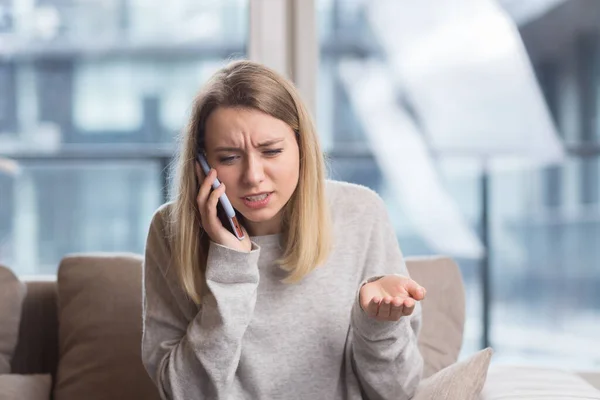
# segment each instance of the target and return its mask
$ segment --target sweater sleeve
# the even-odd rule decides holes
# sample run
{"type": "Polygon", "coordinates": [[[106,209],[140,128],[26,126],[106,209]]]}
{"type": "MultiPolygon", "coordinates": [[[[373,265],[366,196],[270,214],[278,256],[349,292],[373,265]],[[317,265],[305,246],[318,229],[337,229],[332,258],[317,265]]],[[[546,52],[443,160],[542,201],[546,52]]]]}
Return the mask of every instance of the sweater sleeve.
{"type": "MultiPolygon", "coordinates": [[[[421,306],[418,301],[411,316],[401,317],[399,321],[378,321],[368,316],[360,307],[358,291],[351,313],[351,338],[353,368],[359,379],[364,393],[368,399],[385,399],[404,400],[412,397],[422,376],[423,360],[417,345],[417,339],[421,324],[421,306]]],[[[365,260],[365,279],[360,286],[369,281],[373,281],[382,276],[394,274],[409,276],[405,263],[383,201],[377,195],[373,209],[373,224],[365,260]]]]}
{"type": "Polygon", "coordinates": [[[146,246],[143,274],[143,317],[142,360],[148,373],[156,385],[163,399],[226,399],[233,383],[240,357],[243,336],[254,312],[259,277],[257,265],[259,250],[254,243],[251,253],[243,253],[212,243],[209,250],[206,275],[207,284],[212,294],[203,296],[200,309],[189,300],[180,286],[171,263],[171,256],[164,223],[158,212],[151,223],[146,246]]]}

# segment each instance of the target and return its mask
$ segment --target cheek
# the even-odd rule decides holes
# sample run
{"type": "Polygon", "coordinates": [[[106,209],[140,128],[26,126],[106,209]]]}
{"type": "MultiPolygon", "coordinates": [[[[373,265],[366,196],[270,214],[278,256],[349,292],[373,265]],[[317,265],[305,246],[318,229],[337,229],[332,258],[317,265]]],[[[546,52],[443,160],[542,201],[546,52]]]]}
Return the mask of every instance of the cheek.
{"type": "Polygon", "coordinates": [[[297,155],[293,155],[282,160],[273,168],[274,174],[274,179],[278,181],[278,183],[287,186],[295,186],[299,176],[299,159],[297,155]]]}
{"type": "Polygon", "coordinates": [[[220,182],[224,183],[225,184],[227,188],[227,192],[230,192],[235,190],[237,179],[236,177],[237,175],[234,171],[228,168],[224,169],[220,168],[222,169],[217,169],[217,176],[220,182]]]}

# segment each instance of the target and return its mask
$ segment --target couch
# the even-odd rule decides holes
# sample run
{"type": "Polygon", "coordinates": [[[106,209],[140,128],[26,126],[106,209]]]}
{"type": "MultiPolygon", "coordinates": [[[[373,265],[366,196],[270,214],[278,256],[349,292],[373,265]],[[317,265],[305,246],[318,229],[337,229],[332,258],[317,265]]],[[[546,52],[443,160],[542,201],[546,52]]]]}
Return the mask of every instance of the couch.
{"type": "MultiPolygon", "coordinates": [[[[158,395],[140,360],[142,273],[142,258],[139,254],[71,254],[61,261],[56,279],[33,279],[22,283],[25,289],[18,322],[16,344],[11,355],[11,373],[0,375],[0,399],[36,400],[41,399],[69,400],[74,399],[157,399],[158,395]]],[[[412,277],[427,288],[427,297],[423,302],[423,326],[419,339],[419,346],[425,360],[424,379],[414,399],[468,399],[532,398],[542,390],[553,395],[542,398],[573,398],[600,399],[600,374],[589,374],[584,377],[566,371],[497,367],[488,369],[493,350],[485,349],[459,362],[465,316],[465,294],[459,268],[449,257],[407,258],[407,266],[412,277]]]]}

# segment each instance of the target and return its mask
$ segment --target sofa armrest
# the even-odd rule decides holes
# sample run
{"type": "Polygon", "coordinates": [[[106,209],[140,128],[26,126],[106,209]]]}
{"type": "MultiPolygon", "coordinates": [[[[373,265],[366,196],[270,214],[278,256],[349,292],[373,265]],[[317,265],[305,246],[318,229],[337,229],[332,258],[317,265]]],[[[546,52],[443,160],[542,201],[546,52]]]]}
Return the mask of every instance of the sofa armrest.
{"type": "Polygon", "coordinates": [[[600,371],[592,372],[594,371],[582,371],[576,373],[580,376],[597,389],[599,389],[600,391],[600,371]]]}
{"type": "Polygon", "coordinates": [[[50,400],[52,379],[49,374],[34,374],[30,375],[8,374],[2,374],[0,377],[0,398],[4,400],[50,400]]]}
{"type": "Polygon", "coordinates": [[[58,326],[56,281],[25,281],[27,288],[27,294],[23,304],[17,346],[11,362],[12,374],[51,374],[55,379],[58,361],[58,326]]]}

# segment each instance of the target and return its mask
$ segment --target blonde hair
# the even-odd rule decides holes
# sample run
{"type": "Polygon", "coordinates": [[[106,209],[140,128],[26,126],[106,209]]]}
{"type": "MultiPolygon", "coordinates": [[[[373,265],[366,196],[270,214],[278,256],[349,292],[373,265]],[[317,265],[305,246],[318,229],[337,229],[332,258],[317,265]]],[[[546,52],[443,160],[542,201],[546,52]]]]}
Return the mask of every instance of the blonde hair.
{"type": "Polygon", "coordinates": [[[169,217],[173,260],[182,288],[196,304],[200,304],[203,294],[208,290],[205,280],[206,263],[209,243],[208,235],[204,235],[200,225],[200,218],[196,202],[198,187],[194,166],[195,154],[202,139],[207,118],[217,107],[237,107],[258,110],[283,121],[296,133],[300,157],[299,181],[296,190],[286,205],[283,214],[282,236],[284,253],[278,264],[289,273],[283,283],[297,283],[326,260],[331,248],[331,221],[325,191],[325,163],[312,120],[295,87],[291,83],[274,71],[260,64],[246,60],[232,62],[215,73],[205,85],[195,99],[188,124],[180,137],[180,148],[176,162],[176,187],[169,217]]]}

